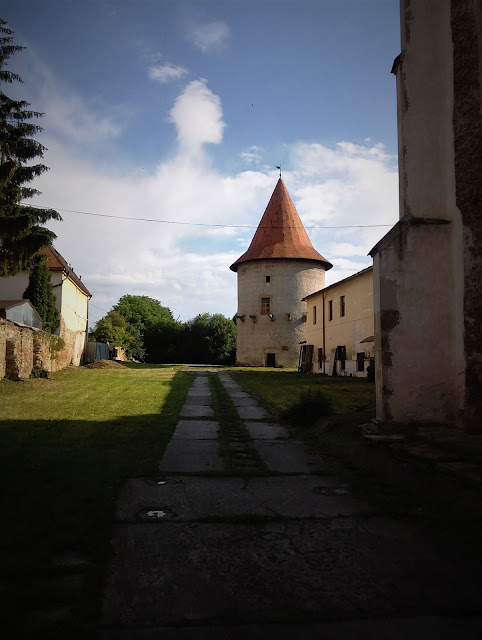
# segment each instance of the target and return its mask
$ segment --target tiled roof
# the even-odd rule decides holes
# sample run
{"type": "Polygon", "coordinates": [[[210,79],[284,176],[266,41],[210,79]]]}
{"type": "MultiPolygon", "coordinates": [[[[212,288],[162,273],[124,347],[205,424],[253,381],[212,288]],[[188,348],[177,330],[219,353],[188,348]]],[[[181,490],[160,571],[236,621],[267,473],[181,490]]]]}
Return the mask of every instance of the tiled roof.
{"type": "Polygon", "coordinates": [[[7,309],[15,307],[25,303],[32,304],[26,299],[11,299],[3,300],[4,299],[0,300],[0,309],[7,309]]]}
{"type": "Polygon", "coordinates": [[[50,271],[59,271],[63,272],[75,283],[77,287],[87,295],[90,296],[90,292],[80,279],[75,273],[72,268],[58,252],[52,247],[50,247],[44,252],[47,257],[47,266],[50,271]]]}
{"type": "Polygon", "coordinates": [[[248,250],[229,267],[236,272],[239,264],[250,261],[266,259],[303,259],[321,262],[326,270],[330,269],[333,265],[314,249],[294,205],[283,182],[280,177],[248,250]]]}

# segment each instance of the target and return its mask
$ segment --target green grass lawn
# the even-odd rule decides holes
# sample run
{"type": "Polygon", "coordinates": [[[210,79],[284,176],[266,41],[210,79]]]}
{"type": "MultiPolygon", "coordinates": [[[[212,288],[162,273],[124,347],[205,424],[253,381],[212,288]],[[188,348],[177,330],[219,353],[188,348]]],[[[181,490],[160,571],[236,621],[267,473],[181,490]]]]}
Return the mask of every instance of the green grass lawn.
{"type": "Polygon", "coordinates": [[[0,531],[1,561],[5,572],[17,575],[30,571],[48,560],[52,553],[64,550],[81,550],[101,563],[105,555],[117,494],[125,477],[155,475],[167,443],[173,431],[193,377],[178,370],[148,365],[144,366],[124,366],[112,369],[73,368],[52,374],[52,379],[38,379],[21,382],[0,381],[0,476],[2,496],[2,527],[0,531]]]}
{"type": "Polygon", "coordinates": [[[320,422],[312,426],[290,426],[292,434],[303,441],[313,450],[322,454],[332,454],[346,461],[350,458],[360,439],[359,425],[367,422],[375,416],[375,385],[365,379],[359,378],[325,376],[316,374],[302,374],[290,371],[258,370],[233,370],[232,374],[236,380],[272,412],[278,420],[283,421],[282,413],[297,402],[303,392],[321,392],[331,400],[333,410],[328,419],[327,428],[321,426],[325,419],[320,416],[320,422]]]}

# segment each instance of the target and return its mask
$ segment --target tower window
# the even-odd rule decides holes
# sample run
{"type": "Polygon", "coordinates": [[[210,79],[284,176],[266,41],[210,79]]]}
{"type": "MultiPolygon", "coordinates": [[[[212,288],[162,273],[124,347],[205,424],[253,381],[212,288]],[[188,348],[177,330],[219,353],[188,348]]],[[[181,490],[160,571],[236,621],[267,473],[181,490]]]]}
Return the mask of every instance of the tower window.
{"type": "Polygon", "coordinates": [[[271,276],[270,275],[266,275],[266,283],[270,283],[271,279],[271,276]]]}
{"type": "Polygon", "coordinates": [[[345,315],[345,296],[340,296],[340,317],[344,317],[345,315]]]}
{"type": "Polygon", "coordinates": [[[330,300],[329,303],[329,320],[332,321],[333,319],[333,300],[330,300]]]}
{"type": "Polygon", "coordinates": [[[313,307],[313,324],[315,325],[317,322],[317,309],[316,305],[314,306],[313,307]]]}
{"type": "Polygon", "coordinates": [[[271,312],[271,298],[269,297],[263,297],[261,300],[261,314],[270,314],[271,312]]]}

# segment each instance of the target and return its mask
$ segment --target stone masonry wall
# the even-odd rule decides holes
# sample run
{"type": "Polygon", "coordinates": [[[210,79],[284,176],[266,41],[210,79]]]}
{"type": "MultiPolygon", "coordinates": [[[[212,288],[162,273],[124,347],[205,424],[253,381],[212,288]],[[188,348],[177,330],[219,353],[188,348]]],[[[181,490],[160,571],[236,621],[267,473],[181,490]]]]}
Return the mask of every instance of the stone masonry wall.
{"type": "Polygon", "coordinates": [[[59,370],[71,364],[79,364],[79,362],[73,362],[75,354],[79,352],[73,349],[80,338],[73,332],[68,332],[64,346],[61,350],[56,352],[52,347],[55,342],[55,338],[43,332],[27,327],[20,326],[6,320],[0,319],[0,379],[4,377],[15,380],[29,379],[33,368],[42,368],[50,372],[59,370]]]}
{"type": "Polygon", "coordinates": [[[299,343],[306,339],[306,303],[301,301],[303,297],[324,287],[325,279],[325,271],[316,261],[272,259],[252,261],[238,266],[238,315],[244,316],[244,320],[237,319],[237,361],[240,365],[265,366],[267,353],[273,353],[276,357],[276,366],[287,367],[297,366],[299,354],[299,343]],[[261,313],[261,301],[263,297],[270,297],[272,318],[261,313]],[[266,283],[266,276],[270,276],[270,282],[266,283]]]}

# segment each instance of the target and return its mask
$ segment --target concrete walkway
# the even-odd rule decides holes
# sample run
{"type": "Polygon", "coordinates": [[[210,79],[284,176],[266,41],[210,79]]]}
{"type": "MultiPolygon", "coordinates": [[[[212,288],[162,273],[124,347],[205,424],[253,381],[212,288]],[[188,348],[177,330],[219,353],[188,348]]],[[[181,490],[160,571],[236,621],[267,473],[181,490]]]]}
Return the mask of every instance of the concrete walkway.
{"type": "Polygon", "coordinates": [[[129,479],[120,495],[113,541],[114,555],[105,579],[101,636],[104,640],[153,638],[206,639],[279,637],[335,638],[478,638],[482,628],[480,579],[472,559],[461,549],[452,547],[436,530],[427,530],[415,519],[395,519],[355,497],[333,472],[332,462],[311,455],[268,415],[266,411],[226,373],[217,374],[240,414],[256,450],[269,472],[255,475],[248,459],[245,474],[228,475],[219,452],[218,437],[219,423],[214,420],[208,374],[198,373],[190,390],[181,417],[160,465],[160,477],[129,479]]]}

